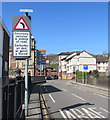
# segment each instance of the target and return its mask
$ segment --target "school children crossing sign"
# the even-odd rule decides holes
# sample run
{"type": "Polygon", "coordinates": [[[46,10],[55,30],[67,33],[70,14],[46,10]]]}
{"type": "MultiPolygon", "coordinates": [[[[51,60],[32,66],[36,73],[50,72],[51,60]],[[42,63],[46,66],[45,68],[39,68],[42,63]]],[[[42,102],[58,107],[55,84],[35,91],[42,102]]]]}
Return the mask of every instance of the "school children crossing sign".
{"type": "Polygon", "coordinates": [[[13,29],[12,31],[13,37],[12,35],[13,40],[12,38],[13,42],[12,40],[13,48],[13,57],[16,58],[21,59],[25,59],[31,56],[31,36],[30,29],[31,31],[30,19],[26,16],[13,16],[12,29],[13,29]]]}

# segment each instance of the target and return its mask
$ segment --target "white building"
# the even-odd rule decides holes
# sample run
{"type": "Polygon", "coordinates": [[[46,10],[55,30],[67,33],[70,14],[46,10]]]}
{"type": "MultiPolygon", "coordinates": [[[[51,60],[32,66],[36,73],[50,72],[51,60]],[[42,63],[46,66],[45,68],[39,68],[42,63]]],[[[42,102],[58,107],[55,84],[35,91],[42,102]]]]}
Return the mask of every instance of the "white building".
{"type": "Polygon", "coordinates": [[[63,53],[59,54],[59,75],[60,79],[73,79],[71,78],[75,77],[75,72],[78,71],[88,72],[91,71],[96,70],[96,58],[94,57],[89,53],[85,51],[79,52],[81,51],[75,51],[77,52],[73,52],[70,54],[65,53],[65,54],[63,53]]]}
{"type": "Polygon", "coordinates": [[[66,79],[66,74],[67,68],[66,70],[67,61],[65,60],[67,56],[71,55],[73,52],[68,52],[64,53],[65,52],[59,54],[59,79],[66,79]]]}
{"type": "Polygon", "coordinates": [[[108,72],[108,58],[106,57],[96,57],[96,62],[97,60],[96,64],[98,72],[99,70],[100,75],[103,75],[108,72]]]}

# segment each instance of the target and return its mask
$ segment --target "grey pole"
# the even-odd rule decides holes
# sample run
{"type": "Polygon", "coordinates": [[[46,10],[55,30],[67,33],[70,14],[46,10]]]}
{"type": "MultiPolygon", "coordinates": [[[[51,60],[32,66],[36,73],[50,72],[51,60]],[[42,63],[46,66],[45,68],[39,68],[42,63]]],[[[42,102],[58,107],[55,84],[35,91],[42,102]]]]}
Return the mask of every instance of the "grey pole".
{"type": "Polygon", "coordinates": [[[25,70],[25,116],[29,115],[28,114],[28,59],[26,59],[25,70]]]}
{"type": "MultiPolygon", "coordinates": [[[[25,118],[28,114],[28,58],[26,59],[25,68],[25,118]]],[[[30,16],[28,16],[28,12],[33,12],[33,10],[31,9],[20,9],[20,12],[25,12],[25,16],[27,16],[30,20],[30,16]]]]}
{"type": "Polygon", "coordinates": [[[82,71],[82,82],[84,85],[84,71],[82,71]]]}

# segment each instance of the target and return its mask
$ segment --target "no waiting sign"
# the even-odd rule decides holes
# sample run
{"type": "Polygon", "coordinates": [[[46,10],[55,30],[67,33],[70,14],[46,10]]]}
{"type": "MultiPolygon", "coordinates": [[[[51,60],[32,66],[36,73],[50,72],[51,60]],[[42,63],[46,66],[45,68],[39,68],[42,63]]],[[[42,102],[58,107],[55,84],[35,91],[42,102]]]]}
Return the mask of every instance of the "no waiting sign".
{"type": "Polygon", "coordinates": [[[20,58],[20,57],[23,58],[31,56],[30,55],[30,51],[31,53],[30,48],[30,32],[20,32],[16,31],[14,32],[13,33],[13,57],[20,58]]]}

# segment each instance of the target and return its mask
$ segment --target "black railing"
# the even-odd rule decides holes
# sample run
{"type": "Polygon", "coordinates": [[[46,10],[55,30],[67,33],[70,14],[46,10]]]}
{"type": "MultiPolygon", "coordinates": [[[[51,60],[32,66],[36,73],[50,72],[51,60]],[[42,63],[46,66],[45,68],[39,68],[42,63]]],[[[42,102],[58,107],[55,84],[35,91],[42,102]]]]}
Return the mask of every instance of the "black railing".
{"type": "Polygon", "coordinates": [[[15,79],[11,79],[9,80],[9,84],[5,85],[2,87],[3,93],[3,102],[2,106],[3,104],[2,109],[3,113],[2,116],[3,120],[5,119],[6,120],[11,119],[9,120],[13,119],[12,120],[16,119],[14,120],[21,119],[19,118],[25,119],[23,106],[24,102],[24,89],[25,91],[24,87],[25,89],[24,84],[24,80],[21,78],[17,78],[15,79]]]}

